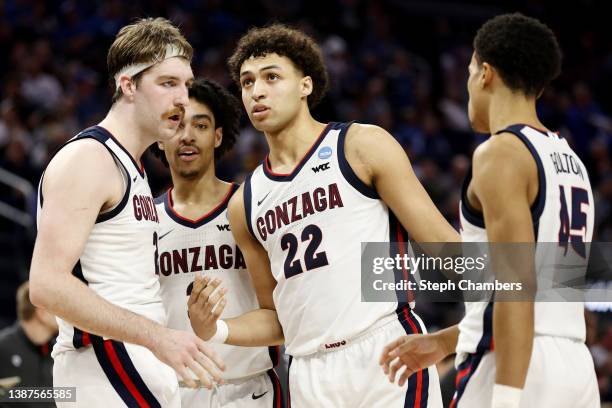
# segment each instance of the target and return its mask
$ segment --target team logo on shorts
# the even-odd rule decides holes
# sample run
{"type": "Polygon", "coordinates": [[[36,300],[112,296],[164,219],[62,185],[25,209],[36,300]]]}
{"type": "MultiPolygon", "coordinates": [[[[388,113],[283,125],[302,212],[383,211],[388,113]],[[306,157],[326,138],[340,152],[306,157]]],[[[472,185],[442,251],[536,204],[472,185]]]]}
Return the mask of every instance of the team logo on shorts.
{"type": "Polygon", "coordinates": [[[318,157],[321,159],[327,159],[332,156],[332,151],[331,147],[327,146],[323,147],[318,151],[318,157]]]}

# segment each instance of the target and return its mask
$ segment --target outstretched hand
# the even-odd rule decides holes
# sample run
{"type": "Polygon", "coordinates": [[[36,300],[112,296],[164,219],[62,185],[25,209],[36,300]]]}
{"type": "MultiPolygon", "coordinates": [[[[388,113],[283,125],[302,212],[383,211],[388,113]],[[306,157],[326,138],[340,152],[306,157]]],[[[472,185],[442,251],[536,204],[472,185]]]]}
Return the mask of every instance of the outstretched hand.
{"type": "Polygon", "coordinates": [[[215,278],[196,276],[188,302],[188,309],[191,325],[195,333],[204,340],[208,340],[213,337],[216,332],[216,323],[223,311],[226,304],[225,294],[228,292],[223,288],[219,288],[221,281],[215,278]]]}
{"type": "Polygon", "coordinates": [[[390,382],[394,383],[397,375],[400,370],[404,369],[399,376],[398,385],[403,386],[412,374],[437,363],[443,359],[447,354],[444,350],[443,346],[435,335],[429,334],[415,334],[403,336],[390,343],[384,348],[380,358],[379,363],[382,367],[390,382]]]}
{"type": "Polygon", "coordinates": [[[182,381],[189,387],[196,388],[198,384],[193,378],[192,373],[196,376],[200,384],[207,388],[211,389],[214,383],[222,384],[221,371],[225,369],[225,365],[217,353],[201,339],[192,333],[161,327],[151,350],[159,359],[174,369],[182,381]]]}

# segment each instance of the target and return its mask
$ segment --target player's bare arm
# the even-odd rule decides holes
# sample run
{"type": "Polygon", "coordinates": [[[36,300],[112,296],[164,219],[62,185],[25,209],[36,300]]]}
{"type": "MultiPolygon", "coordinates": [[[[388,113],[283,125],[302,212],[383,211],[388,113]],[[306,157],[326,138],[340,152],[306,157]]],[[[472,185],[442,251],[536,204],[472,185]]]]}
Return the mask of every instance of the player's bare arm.
{"type": "Polygon", "coordinates": [[[457,344],[459,332],[458,325],[454,325],[445,329],[432,334],[417,334],[400,337],[386,346],[383,350],[379,362],[388,378],[391,383],[395,382],[396,375],[401,372],[398,381],[398,385],[402,387],[411,375],[418,371],[438,363],[454,352],[457,344]]]}
{"type": "Polygon", "coordinates": [[[181,377],[188,379],[187,367],[197,374],[205,384],[210,384],[206,371],[216,379],[220,379],[219,367],[223,369],[223,364],[201,339],[178,331],[170,330],[146,318],[111,304],[103,299],[72,275],[71,271],[78,260],[100,211],[111,208],[121,200],[125,188],[122,176],[111,156],[104,146],[93,140],[82,140],[68,145],[57,154],[48,167],[44,177],[42,189],[44,204],[41,211],[37,238],[33,254],[30,275],[30,294],[32,302],[87,332],[147,347],[161,360],[175,369],[181,377]]]}
{"type": "MultiPolygon", "coordinates": [[[[484,216],[489,242],[494,243],[531,243],[535,240],[530,207],[537,193],[537,170],[535,162],[527,149],[519,139],[509,134],[502,134],[493,137],[475,151],[473,161],[473,177],[468,194],[475,196],[484,216]]],[[[493,337],[495,341],[496,373],[496,383],[519,388],[524,386],[532,350],[534,330],[534,309],[533,302],[499,302],[495,303],[493,319],[493,337]]],[[[533,259],[526,254],[517,257],[515,252],[492,250],[491,265],[497,278],[505,279],[508,272],[515,278],[532,287],[535,276],[533,259]]]]}
{"type": "MultiPolygon", "coordinates": [[[[228,327],[228,336],[224,343],[239,346],[270,346],[283,344],[284,340],[282,329],[275,308],[272,295],[276,282],[271,272],[269,259],[266,251],[249,232],[246,222],[243,194],[243,185],[231,199],[228,205],[228,217],[234,238],[243,255],[254,285],[260,308],[242,315],[238,317],[224,320],[228,327]]],[[[216,317],[211,320],[208,316],[213,312],[213,306],[221,300],[207,293],[198,301],[194,298],[198,296],[195,283],[190,299],[189,313],[192,326],[196,334],[208,341],[216,331],[216,326],[213,326],[220,314],[214,309],[216,317]]],[[[202,291],[203,281],[198,284],[198,289],[202,291]]]]}
{"type": "Polygon", "coordinates": [[[350,127],[346,139],[345,146],[346,158],[356,174],[367,186],[374,187],[383,200],[398,218],[402,224],[410,234],[412,238],[419,242],[460,242],[459,235],[438,210],[417,178],[406,154],[398,142],[387,132],[379,127],[371,125],[355,124],[350,127]]]}

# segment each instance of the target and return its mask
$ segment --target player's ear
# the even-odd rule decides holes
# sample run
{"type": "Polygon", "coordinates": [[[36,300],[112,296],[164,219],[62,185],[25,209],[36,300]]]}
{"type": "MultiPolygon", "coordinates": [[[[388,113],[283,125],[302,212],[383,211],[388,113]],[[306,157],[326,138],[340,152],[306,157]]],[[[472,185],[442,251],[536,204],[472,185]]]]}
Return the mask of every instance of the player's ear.
{"type": "Polygon", "coordinates": [[[222,142],[223,134],[222,127],[219,127],[215,129],[215,140],[214,147],[216,148],[220,146],[222,142]]]}
{"type": "Polygon", "coordinates": [[[130,77],[126,75],[122,75],[120,78],[120,85],[123,95],[129,98],[133,97],[134,93],[135,93],[136,87],[135,82],[130,77]]]}
{"type": "Polygon", "coordinates": [[[479,81],[482,88],[484,88],[490,86],[491,82],[492,82],[495,75],[497,75],[497,72],[494,67],[487,63],[488,62],[483,62],[482,64],[480,76],[479,81]]]}
{"type": "Polygon", "coordinates": [[[313,82],[311,77],[310,76],[306,76],[301,79],[300,84],[300,90],[303,97],[307,97],[308,96],[312,93],[313,89],[313,82]]]}

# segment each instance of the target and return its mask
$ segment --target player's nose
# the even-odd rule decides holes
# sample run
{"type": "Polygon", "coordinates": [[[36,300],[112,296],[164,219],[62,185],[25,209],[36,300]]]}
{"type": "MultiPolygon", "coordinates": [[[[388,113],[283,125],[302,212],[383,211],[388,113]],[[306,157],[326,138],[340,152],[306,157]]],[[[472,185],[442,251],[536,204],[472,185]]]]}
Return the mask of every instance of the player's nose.
{"type": "Polygon", "coordinates": [[[181,106],[185,107],[189,104],[188,87],[185,85],[181,86],[180,86],[175,95],[174,102],[175,106],[181,106]]]}
{"type": "Polygon", "coordinates": [[[266,96],[266,90],[265,81],[263,81],[255,80],[252,87],[252,98],[257,101],[266,96]]]}
{"type": "Polygon", "coordinates": [[[179,139],[183,142],[189,144],[191,144],[195,142],[195,132],[192,131],[192,127],[187,124],[186,124],[180,133],[179,139]]]}

